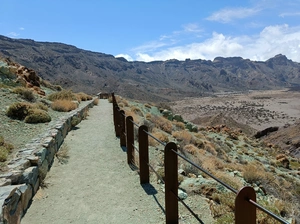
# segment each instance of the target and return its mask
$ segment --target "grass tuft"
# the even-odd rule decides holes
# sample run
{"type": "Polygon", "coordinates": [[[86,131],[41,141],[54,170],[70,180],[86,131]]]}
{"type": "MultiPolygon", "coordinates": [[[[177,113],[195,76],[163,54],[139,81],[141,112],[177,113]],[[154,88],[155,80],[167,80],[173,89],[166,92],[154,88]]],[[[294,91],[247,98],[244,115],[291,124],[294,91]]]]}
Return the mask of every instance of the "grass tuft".
{"type": "Polygon", "coordinates": [[[15,88],[14,88],[12,92],[18,94],[24,99],[30,102],[34,102],[36,99],[32,90],[29,89],[24,87],[17,87],[15,88]]]}
{"type": "Polygon", "coordinates": [[[48,97],[48,98],[50,101],[63,100],[67,100],[71,101],[73,100],[77,100],[76,94],[73,93],[72,90],[62,90],[62,91],[50,94],[48,97]]]}
{"type": "Polygon", "coordinates": [[[56,111],[63,112],[68,112],[77,108],[78,106],[78,104],[72,101],[68,100],[56,100],[51,104],[51,108],[56,111]]]}
{"type": "Polygon", "coordinates": [[[35,109],[31,109],[28,111],[28,115],[25,117],[24,121],[27,123],[44,123],[49,122],[51,121],[51,117],[49,115],[45,110],[34,108],[35,109]]]}

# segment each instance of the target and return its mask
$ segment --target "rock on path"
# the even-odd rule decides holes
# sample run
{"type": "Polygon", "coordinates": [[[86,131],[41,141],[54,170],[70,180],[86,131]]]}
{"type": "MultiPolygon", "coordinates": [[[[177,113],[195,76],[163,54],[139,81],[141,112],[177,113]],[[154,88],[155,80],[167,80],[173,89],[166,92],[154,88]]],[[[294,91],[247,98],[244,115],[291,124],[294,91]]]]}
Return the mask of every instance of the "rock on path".
{"type": "Polygon", "coordinates": [[[120,224],[129,223],[133,224],[142,223],[165,223],[164,215],[155,200],[155,195],[148,194],[139,183],[139,177],[136,171],[132,171],[127,164],[126,159],[126,155],[120,147],[119,140],[115,138],[112,113],[112,105],[106,100],[100,100],[99,105],[89,110],[89,116],[78,125],[76,130],[70,131],[63,144],[69,147],[69,156],[68,163],[64,164],[59,164],[56,160],[47,176],[46,181],[48,187],[38,191],[30,207],[22,220],[22,224],[46,224],[87,223],[91,224],[108,223],[120,224]]]}

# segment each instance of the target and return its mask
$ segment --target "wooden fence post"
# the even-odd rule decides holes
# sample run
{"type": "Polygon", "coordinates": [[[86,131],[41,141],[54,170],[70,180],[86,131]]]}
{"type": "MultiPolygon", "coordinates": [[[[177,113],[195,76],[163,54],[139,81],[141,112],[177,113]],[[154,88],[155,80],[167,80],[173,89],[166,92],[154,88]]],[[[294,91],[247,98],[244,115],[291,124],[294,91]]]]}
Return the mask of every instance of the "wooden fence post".
{"type": "Polygon", "coordinates": [[[177,151],[177,145],[173,142],[169,142],[165,147],[164,155],[165,171],[165,201],[166,223],[169,224],[177,224],[178,222],[178,156],[172,151],[173,149],[176,153],[177,151]]]}
{"type": "Polygon", "coordinates": [[[139,147],[139,160],[140,178],[140,183],[143,184],[149,183],[149,165],[148,167],[149,162],[148,143],[148,134],[145,132],[148,132],[148,127],[144,125],[143,125],[138,128],[139,147]]]}
{"type": "Polygon", "coordinates": [[[133,120],[132,116],[128,116],[127,118],[126,116],[126,138],[127,158],[127,163],[130,164],[135,164],[135,153],[133,145],[134,143],[134,127],[133,120]]]}
{"type": "Polygon", "coordinates": [[[116,137],[119,137],[120,136],[119,125],[119,108],[116,101],[114,94],[115,93],[111,93],[112,100],[113,106],[113,116],[115,131],[116,137]]]}
{"type": "Polygon", "coordinates": [[[250,199],[255,202],[256,202],[256,196],[255,192],[253,188],[249,186],[246,186],[239,190],[235,200],[235,224],[255,224],[256,222],[256,207],[247,201],[250,199]]]}
{"type": "Polygon", "coordinates": [[[125,113],[122,109],[119,114],[120,127],[119,131],[120,129],[120,145],[121,147],[126,146],[126,141],[125,126],[125,113]]]}

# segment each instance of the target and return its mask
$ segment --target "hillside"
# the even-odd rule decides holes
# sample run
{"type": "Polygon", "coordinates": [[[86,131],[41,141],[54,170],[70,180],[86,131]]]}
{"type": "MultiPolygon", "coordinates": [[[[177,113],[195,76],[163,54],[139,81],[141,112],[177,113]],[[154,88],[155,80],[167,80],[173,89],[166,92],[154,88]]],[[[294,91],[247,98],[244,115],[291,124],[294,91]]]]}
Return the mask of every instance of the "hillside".
{"type": "Polygon", "coordinates": [[[187,59],[184,61],[175,60],[147,62],[149,63],[135,61],[130,62],[123,58],[116,58],[111,55],[83,50],[70,45],[60,43],[38,42],[32,40],[20,39],[12,39],[4,36],[0,36],[0,54],[37,71],[38,75],[44,79],[50,81],[55,84],[61,85],[65,88],[70,88],[76,91],[80,91],[84,90],[88,93],[96,93],[102,91],[111,92],[115,92],[123,96],[133,99],[152,101],[161,101],[172,100],[188,96],[201,96],[220,91],[234,91],[280,89],[290,87],[296,87],[300,85],[300,64],[287,59],[285,55],[278,55],[264,62],[252,61],[238,57],[227,58],[217,57],[213,61],[207,60],[191,60],[187,59]]]}

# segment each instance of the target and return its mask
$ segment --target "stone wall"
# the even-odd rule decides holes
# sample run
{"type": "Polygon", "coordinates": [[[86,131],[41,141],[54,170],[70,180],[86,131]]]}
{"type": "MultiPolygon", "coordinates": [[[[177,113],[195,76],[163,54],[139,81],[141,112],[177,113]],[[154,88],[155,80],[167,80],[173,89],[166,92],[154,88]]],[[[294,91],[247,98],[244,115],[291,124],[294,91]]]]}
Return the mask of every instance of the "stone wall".
{"type": "Polygon", "coordinates": [[[93,100],[81,103],[78,109],[70,112],[65,116],[58,120],[49,122],[49,129],[44,133],[40,134],[37,138],[33,139],[30,143],[26,144],[24,148],[18,151],[14,159],[8,163],[9,172],[0,175],[0,203],[2,204],[2,208],[0,216],[0,223],[6,224],[8,223],[17,224],[21,222],[21,218],[28,208],[33,197],[37,191],[40,185],[45,178],[54,160],[55,154],[59,149],[69,131],[72,129],[72,119],[81,121],[84,115],[89,108],[93,107],[93,100]]]}

